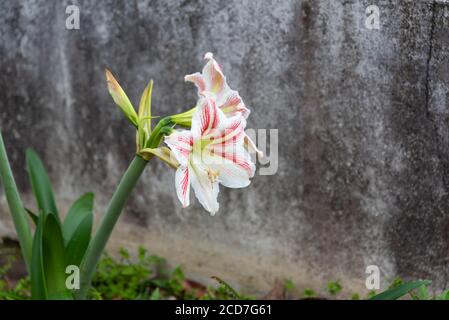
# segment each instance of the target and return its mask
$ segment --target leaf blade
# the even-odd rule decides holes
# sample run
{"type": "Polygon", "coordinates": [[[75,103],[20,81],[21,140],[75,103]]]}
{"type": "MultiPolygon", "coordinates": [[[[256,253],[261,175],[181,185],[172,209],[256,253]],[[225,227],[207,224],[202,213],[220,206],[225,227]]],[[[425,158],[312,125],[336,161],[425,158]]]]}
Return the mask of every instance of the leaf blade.
{"type": "Polygon", "coordinates": [[[26,218],[25,212],[23,209],[23,205],[10,165],[1,133],[0,131],[0,178],[3,185],[4,191],[18,237],[27,269],[30,272],[32,256],[33,238],[30,227],[26,218]]]}
{"type": "Polygon", "coordinates": [[[27,213],[32,221],[33,221],[34,225],[37,226],[38,224],[39,216],[33,212],[29,209],[28,208],[24,208],[27,213]]]}
{"type": "Polygon", "coordinates": [[[75,265],[79,267],[84,256],[91,239],[91,234],[93,222],[93,214],[88,214],[90,215],[85,216],[83,220],[78,226],[71,238],[68,242],[65,248],[66,260],[67,265],[75,265]]]}
{"type": "Polygon", "coordinates": [[[35,196],[38,207],[44,214],[53,214],[57,216],[58,212],[52,188],[48,174],[41,160],[38,155],[35,151],[31,149],[27,149],[26,154],[26,165],[29,176],[31,183],[33,192],[35,196]]]}
{"type": "Polygon", "coordinates": [[[45,219],[43,218],[38,220],[38,222],[33,241],[32,254],[30,269],[31,288],[32,294],[32,299],[37,300],[43,300],[47,299],[47,290],[44,269],[42,247],[42,238],[43,230],[45,219]]]}
{"type": "Polygon", "coordinates": [[[66,266],[65,260],[64,243],[61,226],[55,215],[48,214],[45,219],[42,236],[42,249],[43,263],[48,295],[48,299],[68,299],[72,297],[66,286],[66,276],[65,272],[66,266]]]}
{"type": "Polygon", "coordinates": [[[370,298],[369,300],[395,300],[420,287],[424,285],[428,285],[432,282],[428,280],[419,280],[417,281],[413,281],[405,283],[393,288],[389,289],[370,298]]]}
{"type": "Polygon", "coordinates": [[[94,193],[86,193],[76,200],[71,207],[68,212],[64,220],[62,228],[65,244],[67,245],[80,223],[84,220],[86,216],[93,214],[94,193]]]}

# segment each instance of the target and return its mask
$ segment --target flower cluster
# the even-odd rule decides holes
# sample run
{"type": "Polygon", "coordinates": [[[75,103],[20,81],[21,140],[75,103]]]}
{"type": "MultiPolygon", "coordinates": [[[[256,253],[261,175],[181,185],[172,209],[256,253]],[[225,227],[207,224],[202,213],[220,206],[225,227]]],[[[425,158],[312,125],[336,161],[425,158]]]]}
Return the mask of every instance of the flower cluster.
{"type": "Polygon", "coordinates": [[[198,89],[199,98],[192,118],[190,130],[175,130],[169,135],[165,137],[165,142],[171,150],[179,165],[176,172],[175,180],[177,195],[184,208],[189,205],[190,186],[192,187],[196,196],[204,208],[213,215],[219,210],[218,198],[219,184],[231,188],[242,188],[248,186],[255,172],[255,165],[250,158],[250,152],[256,152],[260,154],[252,140],[245,134],[246,120],[250,113],[238,92],[230,88],[220,66],[214,59],[212,53],[207,53],[204,58],[208,61],[201,73],[196,73],[186,76],[185,80],[194,83],[198,89]]]}
{"type": "Polygon", "coordinates": [[[150,160],[153,156],[157,157],[176,169],[175,181],[177,195],[184,208],[189,205],[190,187],[192,187],[196,196],[205,209],[213,215],[218,211],[219,205],[217,199],[220,185],[231,188],[242,188],[248,186],[255,172],[255,164],[251,161],[250,153],[256,153],[259,157],[263,154],[257,149],[253,141],[245,134],[246,120],[250,113],[238,92],[230,88],[220,66],[214,59],[212,53],[206,53],[205,58],[207,62],[202,71],[185,76],[185,81],[194,83],[198,90],[199,98],[195,107],[182,113],[162,118],[153,129],[151,122],[153,118],[151,104],[153,81],[149,82],[143,93],[137,112],[126,94],[110,71],[106,70],[106,77],[110,94],[130,122],[136,129],[136,138],[137,154],[145,160],[150,160]],[[189,130],[173,129],[176,125],[189,128],[189,130]],[[169,148],[160,146],[163,140],[169,148]]]}

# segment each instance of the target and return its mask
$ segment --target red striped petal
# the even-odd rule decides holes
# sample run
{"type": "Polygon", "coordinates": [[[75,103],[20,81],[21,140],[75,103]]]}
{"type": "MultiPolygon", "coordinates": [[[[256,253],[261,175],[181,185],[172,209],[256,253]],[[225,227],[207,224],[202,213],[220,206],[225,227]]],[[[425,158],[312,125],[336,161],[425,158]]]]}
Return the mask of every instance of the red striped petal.
{"type": "Polygon", "coordinates": [[[175,179],[176,190],[178,198],[182,204],[183,208],[187,207],[189,205],[190,183],[190,178],[189,173],[188,166],[181,166],[177,169],[175,179]]]}

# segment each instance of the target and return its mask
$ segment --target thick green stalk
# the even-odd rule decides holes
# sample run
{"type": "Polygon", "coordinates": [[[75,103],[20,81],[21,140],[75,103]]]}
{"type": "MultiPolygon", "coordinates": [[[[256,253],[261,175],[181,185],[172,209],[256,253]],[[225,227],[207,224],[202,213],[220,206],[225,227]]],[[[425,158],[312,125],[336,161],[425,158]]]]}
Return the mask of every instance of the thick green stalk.
{"type": "Polygon", "coordinates": [[[97,231],[88,248],[85,256],[81,265],[81,270],[80,274],[81,278],[80,289],[76,294],[76,298],[81,299],[85,299],[91,283],[92,278],[107,242],[127,200],[143,171],[147,163],[147,161],[136,155],[121,180],[109,204],[106,212],[97,231]]]}
{"type": "Polygon", "coordinates": [[[4,190],[11,213],[18,237],[24,259],[28,272],[30,271],[30,265],[32,253],[32,236],[30,227],[27,220],[26,213],[21,200],[9,162],[3,140],[1,133],[0,134],[0,174],[2,182],[3,182],[4,190]]]}

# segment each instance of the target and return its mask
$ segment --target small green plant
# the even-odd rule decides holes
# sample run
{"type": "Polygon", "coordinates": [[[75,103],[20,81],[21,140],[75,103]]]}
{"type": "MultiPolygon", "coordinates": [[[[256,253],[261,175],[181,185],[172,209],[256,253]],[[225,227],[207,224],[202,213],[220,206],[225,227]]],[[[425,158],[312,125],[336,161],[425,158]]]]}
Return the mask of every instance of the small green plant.
{"type": "MultiPolygon", "coordinates": [[[[1,160],[3,181],[5,181],[5,191],[12,211],[16,212],[16,225],[21,225],[21,230],[18,234],[25,263],[30,275],[32,299],[72,299],[73,295],[66,286],[66,266],[73,265],[80,266],[90,240],[93,220],[93,193],[87,193],[76,200],[69,210],[63,222],[60,219],[50,180],[42,162],[36,152],[30,149],[26,153],[26,166],[39,214],[24,208],[19,197],[7,162],[1,160]],[[35,224],[34,236],[31,236],[31,230],[26,219],[26,213],[35,224]]],[[[0,139],[0,148],[4,156],[4,146],[0,139]]]]}
{"type": "Polygon", "coordinates": [[[391,289],[392,289],[404,284],[404,280],[402,278],[398,277],[397,277],[392,280],[388,288],[391,289]]]}
{"type": "Polygon", "coordinates": [[[108,254],[104,255],[98,266],[98,269],[93,279],[93,286],[89,295],[90,299],[115,299],[126,300],[130,299],[147,300],[181,299],[185,300],[202,299],[206,300],[219,299],[245,299],[249,298],[238,293],[227,283],[217,277],[213,277],[221,284],[217,289],[209,288],[205,288],[199,285],[192,285],[190,281],[186,278],[184,272],[180,266],[170,269],[165,259],[155,255],[149,255],[143,247],[139,248],[136,261],[132,260],[131,256],[128,251],[124,249],[120,249],[119,257],[117,260],[108,254]]]}
{"type": "Polygon", "coordinates": [[[292,293],[295,289],[295,284],[289,279],[285,279],[283,283],[283,286],[287,294],[288,294],[292,293]]]}
{"type": "Polygon", "coordinates": [[[330,295],[334,296],[341,292],[342,288],[343,289],[338,279],[337,281],[331,282],[330,281],[327,285],[327,289],[330,295]]]}
{"type": "Polygon", "coordinates": [[[217,289],[210,288],[212,287],[207,288],[207,293],[200,298],[203,300],[233,300],[237,299],[242,300],[249,300],[253,299],[253,297],[241,294],[236,290],[228,283],[222,279],[216,276],[211,277],[220,285],[217,289]]]}
{"type": "Polygon", "coordinates": [[[305,290],[304,288],[303,294],[303,298],[312,298],[316,297],[316,293],[313,289],[307,288],[305,290]]]}
{"type": "Polygon", "coordinates": [[[215,280],[219,283],[221,288],[226,292],[234,299],[242,299],[241,295],[230,285],[222,279],[216,276],[214,276],[211,278],[215,280]]]}
{"type": "Polygon", "coordinates": [[[369,299],[370,299],[376,295],[378,293],[374,290],[370,290],[372,291],[369,291],[366,298],[369,299]]]}
{"type": "MultiPolygon", "coordinates": [[[[125,248],[120,250],[117,258],[105,253],[100,261],[97,271],[93,278],[92,287],[89,291],[88,298],[94,300],[112,299],[117,300],[155,300],[178,299],[223,300],[244,299],[254,299],[254,297],[244,295],[233,288],[229,283],[218,277],[211,277],[218,283],[218,287],[206,287],[193,283],[186,278],[181,267],[170,268],[165,259],[156,255],[151,255],[141,246],[133,256],[125,248]]],[[[395,300],[408,295],[415,300],[449,300],[449,289],[437,294],[431,294],[428,286],[431,281],[416,281],[406,282],[398,278],[392,281],[387,290],[376,295],[374,291],[369,298],[375,300],[395,300]]],[[[31,282],[28,276],[14,281],[7,277],[15,259],[10,257],[0,268],[0,300],[22,300],[31,298],[31,282]]],[[[302,298],[308,299],[317,297],[316,293],[310,288],[305,288],[302,298]]],[[[328,287],[334,288],[333,292],[337,294],[341,291],[342,287],[338,280],[328,287]]],[[[288,290],[294,290],[295,286],[292,281],[284,281],[284,288],[288,290]]],[[[351,296],[351,300],[360,300],[360,295],[355,293],[351,296]]]]}
{"type": "MultiPolygon", "coordinates": [[[[181,267],[170,268],[165,259],[156,255],[150,255],[144,248],[140,247],[136,255],[132,256],[127,250],[122,248],[116,258],[107,253],[103,254],[92,282],[92,286],[87,297],[92,300],[156,300],[177,299],[190,300],[197,299],[206,300],[250,299],[250,297],[240,294],[228,284],[220,279],[218,288],[206,287],[193,283],[186,278],[181,267]]],[[[28,277],[20,279],[12,286],[6,275],[11,269],[13,258],[11,257],[0,269],[0,299],[22,300],[31,299],[31,283],[28,277]]]]}
{"type": "Polygon", "coordinates": [[[436,295],[434,300],[449,300],[449,290],[444,290],[441,294],[437,295],[436,295]]]}
{"type": "Polygon", "coordinates": [[[16,284],[11,287],[10,281],[8,281],[7,273],[11,270],[13,262],[16,260],[14,256],[8,256],[7,261],[4,265],[0,267],[0,300],[25,300],[30,298],[31,292],[31,286],[29,277],[23,278],[18,280],[16,284]]]}
{"type": "Polygon", "coordinates": [[[354,293],[353,295],[352,293],[351,300],[360,300],[360,295],[358,293],[354,293]]]}
{"type": "Polygon", "coordinates": [[[113,299],[128,300],[132,299],[145,300],[158,300],[171,298],[182,299],[193,299],[197,296],[194,288],[186,288],[185,283],[185,277],[181,267],[177,267],[170,271],[164,258],[154,255],[149,255],[145,249],[141,247],[138,250],[137,261],[132,260],[128,251],[122,248],[119,253],[120,257],[116,259],[106,253],[100,262],[92,283],[94,285],[89,296],[93,299],[113,299]]]}
{"type": "Polygon", "coordinates": [[[449,300],[449,290],[445,290],[439,294],[436,294],[432,295],[427,285],[424,284],[415,290],[410,292],[410,295],[413,300],[449,300]]]}
{"type": "Polygon", "coordinates": [[[148,288],[148,280],[152,273],[153,265],[153,261],[152,257],[143,256],[139,256],[137,263],[132,263],[130,259],[129,254],[125,249],[120,249],[120,258],[118,261],[113,258],[109,254],[105,253],[98,265],[96,274],[95,274],[92,282],[95,293],[90,297],[97,299],[101,297],[101,299],[122,299],[126,300],[133,299],[137,297],[146,297],[148,288]]]}

